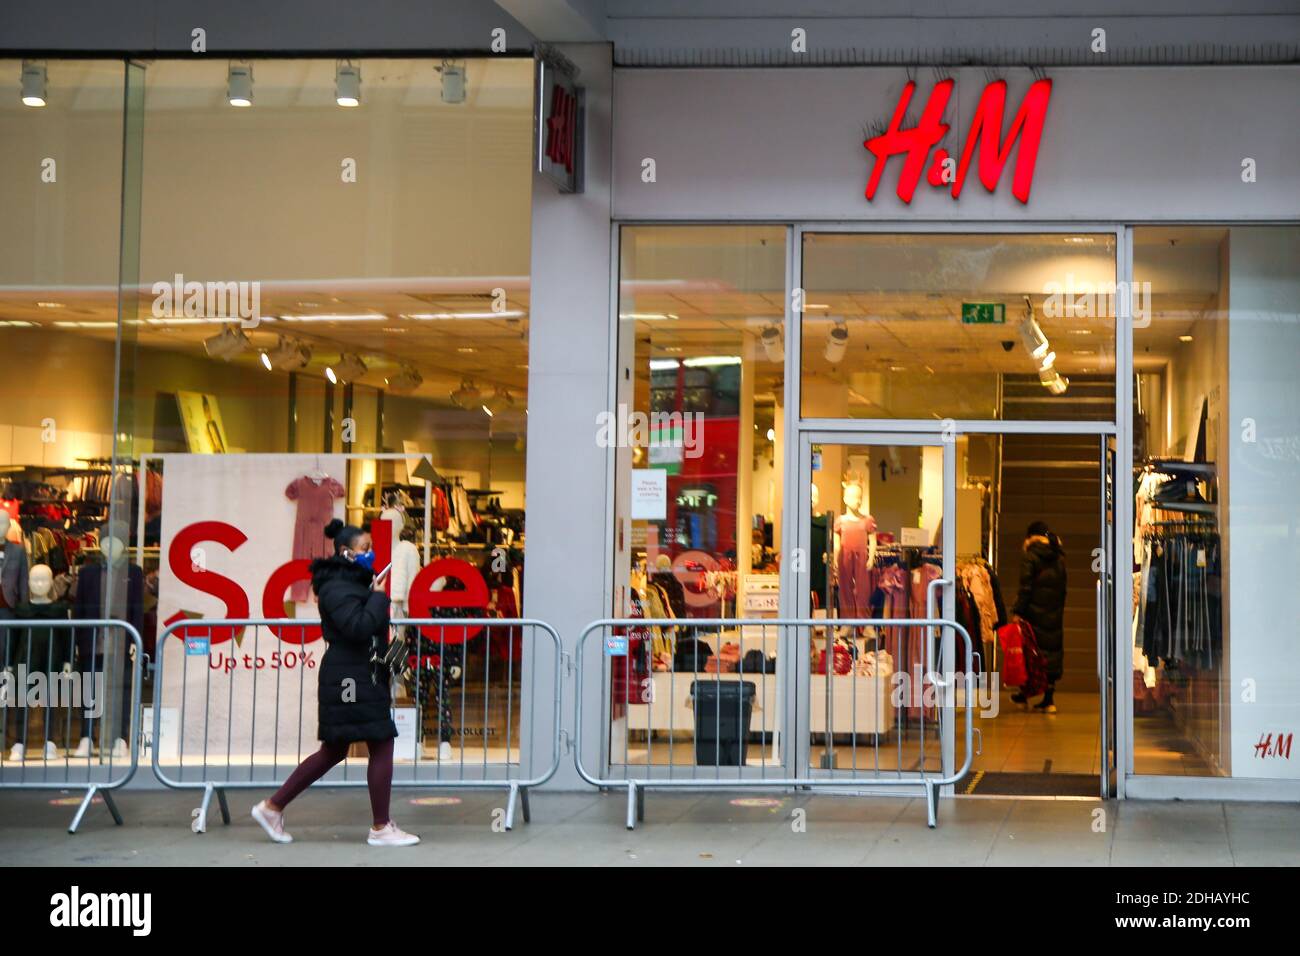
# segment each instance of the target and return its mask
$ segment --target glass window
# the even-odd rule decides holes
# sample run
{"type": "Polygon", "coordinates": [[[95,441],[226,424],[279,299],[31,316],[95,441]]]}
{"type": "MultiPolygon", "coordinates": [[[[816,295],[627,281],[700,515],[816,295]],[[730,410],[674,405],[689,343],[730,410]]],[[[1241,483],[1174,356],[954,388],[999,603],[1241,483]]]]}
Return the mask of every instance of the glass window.
{"type": "Polygon", "coordinates": [[[812,233],[804,235],[801,414],[804,418],[1110,420],[1114,419],[1115,237],[1083,234],[1014,234],[980,235],[812,233]]]}
{"type": "Polygon", "coordinates": [[[1300,689],[1300,671],[1292,662],[1300,611],[1294,583],[1300,570],[1300,511],[1294,493],[1300,474],[1295,408],[1300,398],[1294,360],[1300,353],[1300,227],[1144,227],[1134,231],[1134,278],[1154,303],[1149,322],[1135,320],[1134,485],[1134,768],[1137,773],[1288,778],[1300,776],[1291,748],[1300,689]]]}
{"type": "MultiPolygon", "coordinates": [[[[617,447],[616,589],[618,614],[646,618],[776,617],[783,482],[785,228],[772,226],[638,227],[622,228],[619,306],[620,369],[617,413],[600,422],[602,438],[617,447]]],[[[776,629],[653,627],[637,638],[629,660],[639,680],[616,680],[614,707],[614,762],[693,763],[690,745],[675,748],[657,734],[691,733],[691,713],[684,703],[697,668],[703,672],[708,655],[737,662],[749,655],[749,668],[767,693],[775,689],[776,629]]],[[[770,728],[774,707],[764,712],[770,728]]]]}

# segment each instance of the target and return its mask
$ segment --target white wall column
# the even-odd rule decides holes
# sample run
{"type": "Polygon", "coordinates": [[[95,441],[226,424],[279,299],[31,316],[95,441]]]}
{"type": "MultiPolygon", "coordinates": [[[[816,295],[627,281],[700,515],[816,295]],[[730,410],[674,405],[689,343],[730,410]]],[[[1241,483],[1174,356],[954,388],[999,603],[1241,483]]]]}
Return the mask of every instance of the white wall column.
{"type": "MultiPolygon", "coordinates": [[[[570,44],[557,48],[581,70],[577,81],[586,91],[585,186],[582,194],[562,195],[551,181],[536,173],[533,183],[527,463],[527,538],[523,609],[526,616],[545,620],[560,632],[566,652],[572,653],[582,626],[609,613],[607,573],[610,450],[596,445],[597,415],[609,407],[612,337],[610,290],[610,179],[612,51],[607,44],[570,44]]],[[[554,664],[548,654],[539,654],[533,749],[535,766],[544,763],[553,732],[548,677],[554,664]]],[[[551,786],[568,789],[584,788],[567,753],[551,786]]],[[[572,682],[566,677],[560,724],[572,732],[573,713],[572,682]]],[[[588,681],[588,706],[599,712],[599,680],[588,681]]],[[[593,642],[593,675],[598,675],[600,646],[593,642]]],[[[594,747],[586,765],[595,767],[598,751],[594,747]]]]}

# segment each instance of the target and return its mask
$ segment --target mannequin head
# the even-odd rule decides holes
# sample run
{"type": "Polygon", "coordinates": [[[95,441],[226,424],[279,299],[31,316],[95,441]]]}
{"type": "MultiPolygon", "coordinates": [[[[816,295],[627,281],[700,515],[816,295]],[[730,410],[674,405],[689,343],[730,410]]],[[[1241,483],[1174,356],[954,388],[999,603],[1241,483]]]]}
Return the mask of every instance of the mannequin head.
{"type": "Polygon", "coordinates": [[[29,574],[29,599],[32,604],[43,604],[52,603],[53,577],[51,568],[43,564],[37,564],[32,567],[29,574]]]}
{"type": "Polygon", "coordinates": [[[121,540],[111,535],[104,535],[100,541],[100,549],[107,560],[111,563],[115,563],[122,557],[125,552],[125,546],[121,540]]]}
{"type": "Polygon", "coordinates": [[[386,520],[391,522],[393,527],[393,536],[394,540],[398,540],[404,527],[404,518],[403,514],[400,510],[393,508],[384,508],[381,513],[381,519],[386,520]]]}
{"type": "Polygon", "coordinates": [[[843,492],[843,500],[846,510],[856,513],[861,509],[863,497],[863,489],[860,483],[856,482],[849,482],[844,485],[843,492]]]}

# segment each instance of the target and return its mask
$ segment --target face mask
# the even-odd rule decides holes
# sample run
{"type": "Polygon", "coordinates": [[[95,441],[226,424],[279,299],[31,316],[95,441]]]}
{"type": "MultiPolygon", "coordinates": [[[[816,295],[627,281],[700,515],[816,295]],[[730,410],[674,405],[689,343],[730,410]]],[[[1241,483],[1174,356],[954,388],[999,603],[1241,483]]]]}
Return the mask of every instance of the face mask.
{"type": "Polygon", "coordinates": [[[375,557],[373,549],[366,552],[356,553],[353,559],[354,563],[372,572],[374,571],[374,559],[375,557]]]}

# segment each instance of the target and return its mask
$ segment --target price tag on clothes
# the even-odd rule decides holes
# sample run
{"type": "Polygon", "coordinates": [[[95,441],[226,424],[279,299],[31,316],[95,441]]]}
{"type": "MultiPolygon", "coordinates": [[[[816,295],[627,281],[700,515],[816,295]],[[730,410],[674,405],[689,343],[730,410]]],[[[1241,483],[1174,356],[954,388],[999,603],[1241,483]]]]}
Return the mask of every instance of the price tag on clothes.
{"type": "Polygon", "coordinates": [[[1202,548],[1197,550],[1196,565],[1199,568],[1203,568],[1207,566],[1206,550],[1202,548]]]}
{"type": "Polygon", "coordinates": [[[610,657],[627,656],[628,650],[628,638],[624,635],[608,635],[605,639],[605,648],[606,656],[610,657]]]}

